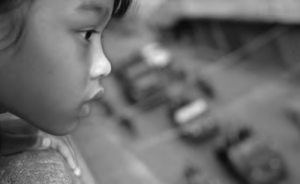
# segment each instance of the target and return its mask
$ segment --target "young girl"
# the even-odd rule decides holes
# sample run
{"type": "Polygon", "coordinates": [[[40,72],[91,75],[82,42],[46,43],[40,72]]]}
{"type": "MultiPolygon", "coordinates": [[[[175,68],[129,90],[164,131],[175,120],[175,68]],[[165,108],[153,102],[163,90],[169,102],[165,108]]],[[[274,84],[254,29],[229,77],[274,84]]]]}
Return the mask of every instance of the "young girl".
{"type": "Polygon", "coordinates": [[[104,90],[101,85],[101,80],[111,72],[111,66],[103,51],[102,43],[102,34],[107,24],[111,18],[121,18],[126,12],[132,0],[0,0],[0,113],[9,112],[29,123],[27,124],[12,120],[4,122],[0,120],[0,156],[12,154],[29,149],[39,149],[52,148],[56,149],[64,156],[71,168],[78,171],[71,151],[57,135],[66,135],[74,129],[81,119],[89,115],[91,102],[102,97],[104,90]],[[24,136],[13,136],[19,133],[24,136]]]}

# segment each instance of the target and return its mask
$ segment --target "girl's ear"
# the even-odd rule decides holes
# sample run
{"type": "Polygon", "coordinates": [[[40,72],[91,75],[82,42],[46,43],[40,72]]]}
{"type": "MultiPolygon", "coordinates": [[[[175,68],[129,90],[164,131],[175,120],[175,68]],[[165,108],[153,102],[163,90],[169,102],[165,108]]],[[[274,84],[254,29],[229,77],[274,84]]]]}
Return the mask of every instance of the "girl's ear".
{"type": "Polygon", "coordinates": [[[13,17],[15,15],[7,14],[5,15],[0,15],[0,63],[2,59],[2,54],[6,53],[7,49],[8,51],[11,45],[12,47],[14,40],[15,34],[18,27],[18,23],[17,19],[13,17]]]}
{"type": "MultiPolygon", "coordinates": [[[[0,55],[3,50],[4,52],[11,49],[11,48],[15,46],[19,43],[22,38],[23,34],[25,30],[25,26],[28,16],[28,15],[35,0],[8,0],[7,2],[1,3],[1,0],[0,0],[0,55]],[[8,7],[5,10],[1,7],[2,3],[8,7]]],[[[1,61],[1,54],[0,57],[0,63],[1,61]]]]}

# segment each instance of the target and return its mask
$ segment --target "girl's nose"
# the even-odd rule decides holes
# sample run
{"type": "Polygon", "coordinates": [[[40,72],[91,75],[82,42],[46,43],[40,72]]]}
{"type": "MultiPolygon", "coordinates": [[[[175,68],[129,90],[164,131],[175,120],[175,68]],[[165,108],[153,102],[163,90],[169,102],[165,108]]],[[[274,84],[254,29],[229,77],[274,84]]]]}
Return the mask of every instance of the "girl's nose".
{"type": "Polygon", "coordinates": [[[111,65],[109,61],[105,55],[102,48],[101,43],[102,42],[98,42],[93,45],[91,57],[92,61],[90,73],[91,78],[96,78],[108,76],[111,71],[111,65]]]}
{"type": "Polygon", "coordinates": [[[111,70],[111,65],[109,61],[103,53],[102,56],[103,57],[99,57],[93,61],[90,72],[91,78],[95,78],[104,77],[110,74],[111,70]]]}

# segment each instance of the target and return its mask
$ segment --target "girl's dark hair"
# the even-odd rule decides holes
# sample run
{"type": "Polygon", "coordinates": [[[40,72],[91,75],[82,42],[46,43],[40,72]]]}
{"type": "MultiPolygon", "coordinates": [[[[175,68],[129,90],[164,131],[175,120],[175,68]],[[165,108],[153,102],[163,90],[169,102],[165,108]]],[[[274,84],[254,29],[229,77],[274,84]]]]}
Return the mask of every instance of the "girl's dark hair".
{"type": "Polygon", "coordinates": [[[115,0],[113,9],[112,18],[120,19],[121,18],[125,15],[129,8],[132,2],[132,0],[115,0]]]}
{"type": "Polygon", "coordinates": [[[15,10],[22,5],[21,4],[25,3],[26,2],[31,3],[35,0],[0,0],[0,17],[1,31],[5,31],[4,35],[0,37],[0,42],[10,39],[9,44],[5,45],[6,46],[1,46],[0,51],[6,50],[17,43],[20,39],[24,28],[25,23],[23,18],[16,15],[14,10],[15,10]],[[12,38],[13,34],[17,34],[12,38]]]}
{"type": "MultiPolygon", "coordinates": [[[[122,18],[126,13],[132,2],[132,0],[115,0],[113,10],[113,18],[122,18]]],[[[9,12],[13,10],[18,7],[21,3],[27,1],[25,0],[0,0],[0,14],[4,14],[9,12]]]]}
{"type": "Polygon", "coordinates": [[[0,15],[3,14],[5,14],[13,10],[17,7],[19,6],[19,4],[23,1],[17,0],[0,0],[0,15]]]}

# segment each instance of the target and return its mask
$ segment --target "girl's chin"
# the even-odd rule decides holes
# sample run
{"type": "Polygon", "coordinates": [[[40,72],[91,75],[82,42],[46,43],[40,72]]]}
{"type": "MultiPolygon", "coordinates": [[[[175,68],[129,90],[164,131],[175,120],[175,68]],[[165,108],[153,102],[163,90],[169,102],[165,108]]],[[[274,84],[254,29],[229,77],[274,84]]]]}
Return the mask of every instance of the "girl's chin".
{"type": "MultiPolygon", "coordinates": [[[[76,119],[71,122],[65,123],[67,122],[56,123],[49,126],[51,127],[47,127],[39,126],[38,128],[43,131],[50,134],[58,136],[62,136],[70,134],[77,126],[79,122],[79,119],[76,119]]],[[[50,122],[49,123],[50,125],[50,122]]]]}

